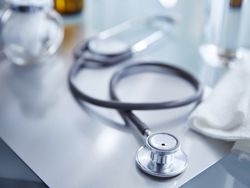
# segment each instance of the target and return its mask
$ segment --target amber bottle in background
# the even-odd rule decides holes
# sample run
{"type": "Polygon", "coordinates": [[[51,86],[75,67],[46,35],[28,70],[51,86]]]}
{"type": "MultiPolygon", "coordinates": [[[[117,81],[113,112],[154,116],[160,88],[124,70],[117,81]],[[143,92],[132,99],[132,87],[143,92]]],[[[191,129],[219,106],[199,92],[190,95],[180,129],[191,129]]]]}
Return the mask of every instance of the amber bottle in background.
{"type": "Polygon", "coordinates": [[[54,5],[56,10],[61,14],[73,14],[80,13],[83,9],[84,4],[84,0],[54,0],[54,5]]]}

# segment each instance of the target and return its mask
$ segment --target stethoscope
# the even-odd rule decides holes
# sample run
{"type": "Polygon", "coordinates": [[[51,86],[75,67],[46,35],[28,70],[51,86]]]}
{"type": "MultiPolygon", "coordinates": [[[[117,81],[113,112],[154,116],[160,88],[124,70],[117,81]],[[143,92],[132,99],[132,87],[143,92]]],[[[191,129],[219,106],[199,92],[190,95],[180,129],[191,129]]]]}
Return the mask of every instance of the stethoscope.
{"type": "MultiPolygon", "coordinates": [[[[78,89],[73,80],[83,68],[102,68],[114,65],[130,58],[136,53],[143,50],[148,46],[159,39],[164,36],[165,32],[162,28],[140,41],[130,46],[120,41],[111,39],[112,36],[132,26],[132,22],[125,22],[125,23],[103,32],[77,47],[74,53],[74,63],[70,70],[68,79],[70,90],[77,101],[84,101],[94,105],[106,108],[116,109],[120,114],[126,123],[132,123],[144,139],[145,145],[139,148],[136,154],[136,164],[142,171],[150,175],[158,177],[171,177],[176,176],[183,172],[186,169],[188,162],[187,156],[181,148],[179,141],[174,135],[163,132],[152,133],[149,127],[138,118],[132,111],[135,110],[153,110],[168,109],[180,107],[196,102],[200,102],[203,92],[202,87],[198,80],[189,73],[177,67],[164,63],[156,62],[138,63],[127,66],[116,72],[111,78],[109,86],[109,92],[111,100],[103,100],[93,97],[78,89]],[[116,88],[120,81],[134,75],[148,72],[152,73],[172,75],[176,76],[191,84],[196,91],[193,95],[180,100],[176,100],[159,102],[139,103],[121,102],[118,97],[116,92],[116,88]]],[[[152,21],[162,21],[168,24],[174,24],[175,20],[171,17],[165,16],[154,16],[146,19],[152,21]]]]}

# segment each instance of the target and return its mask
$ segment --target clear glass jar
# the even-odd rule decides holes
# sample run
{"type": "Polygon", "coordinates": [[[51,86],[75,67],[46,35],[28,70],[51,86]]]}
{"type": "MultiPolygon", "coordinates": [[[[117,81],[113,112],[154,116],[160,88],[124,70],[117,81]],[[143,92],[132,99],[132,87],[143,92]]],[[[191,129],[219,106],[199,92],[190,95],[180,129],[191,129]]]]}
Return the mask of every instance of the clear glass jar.
{"type": "Polygon", "coordinates": [[[9,7],[5,10],[1,17],[1,31],[3,43],[4,52],[9,59],[14,63],[20,65],[42,62],[49,56],[53,55],[57,50],[59,48],[63,38],[64,31],[63,26],[63,22],[59,14],[56,13],[53,9],[53,0],[8,0],[9,7]]]}

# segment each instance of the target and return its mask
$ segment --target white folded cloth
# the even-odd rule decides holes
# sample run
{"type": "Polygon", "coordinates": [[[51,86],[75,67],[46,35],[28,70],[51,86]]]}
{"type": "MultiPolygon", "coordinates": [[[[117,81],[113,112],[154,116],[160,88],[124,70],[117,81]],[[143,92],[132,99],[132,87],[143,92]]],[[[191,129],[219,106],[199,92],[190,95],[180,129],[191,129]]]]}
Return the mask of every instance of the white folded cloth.
{"type": "Polygon", "coordinates": [[[189,126],[196,131],[210,137],[230,141],[234,141],[241,140],[250,139],[250,62],[242,62],[241,65],[230,70],[225,74],[215,87],[211,93],[195,110],[191,115],[189,119],[189,126]]]}

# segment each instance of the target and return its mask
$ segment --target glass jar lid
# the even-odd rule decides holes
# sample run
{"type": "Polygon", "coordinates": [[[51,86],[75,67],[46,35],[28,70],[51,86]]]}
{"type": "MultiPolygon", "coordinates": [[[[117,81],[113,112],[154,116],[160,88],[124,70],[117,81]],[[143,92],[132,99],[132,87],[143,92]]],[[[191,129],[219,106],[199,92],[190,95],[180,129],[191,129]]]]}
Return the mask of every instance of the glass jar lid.
{"type": "Polygon", "coordinates": [[[5,0],[11,7],[13,9],[18,10],[24,12],[28,12],[32,11],[37,10],[48,8],[52,8],[54,4],[53,5],[53,0],[5,0]]]}

